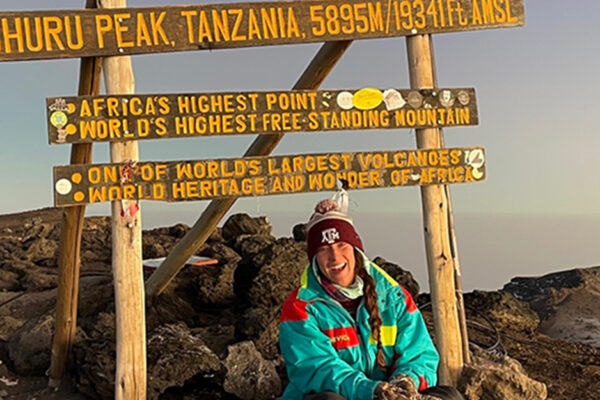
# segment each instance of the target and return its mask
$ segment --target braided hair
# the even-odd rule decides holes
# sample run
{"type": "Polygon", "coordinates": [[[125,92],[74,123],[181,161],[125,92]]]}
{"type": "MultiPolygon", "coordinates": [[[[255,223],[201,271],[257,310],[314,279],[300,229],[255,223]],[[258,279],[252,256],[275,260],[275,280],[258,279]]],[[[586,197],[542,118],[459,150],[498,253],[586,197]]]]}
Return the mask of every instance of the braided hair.
{"type": "Polygon", "coordinates": [[[381,340],[381,327],[383,322],[379,312],[375,282],[364,266],[363,257],[357,250],[355,250],[356,270],[357,275],[364,281],[364,293],[365,305],[369,315],[369,324],[371,328],[371,334],[377,343],[377,351],[376,362],[378,366],[384,373],[387,372],[387,367],[384,356],[381,340]]]}

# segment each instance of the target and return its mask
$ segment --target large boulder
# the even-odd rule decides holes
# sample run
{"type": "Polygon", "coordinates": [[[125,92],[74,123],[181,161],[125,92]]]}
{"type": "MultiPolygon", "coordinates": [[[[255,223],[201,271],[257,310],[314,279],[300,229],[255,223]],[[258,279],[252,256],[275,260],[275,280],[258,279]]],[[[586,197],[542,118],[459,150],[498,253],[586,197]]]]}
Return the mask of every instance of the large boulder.
{"type": "Polygon", "coordinates": [[[294,240],[301,242],[306,241],[307,233],[306,224],[304,223],[298,223],[293,227],[292,232],[294,240]]]}
{"type": "Polygon", "coordinates": [[[244,259],[251,258],[255,255],[261,252],[270,246],[276,241],[275,237],[269,234],[259,234],[253,235],[245,234],[239,236],[235,239],[234,248],[244,259]]]}
{"type": "Polygon", "coordinates": [[[188,380],[197,375],[209,381],[223,382],[221,373],[222,367],[220,360],[206,345],[199,337],[193,335],[183,322],[174,324],[167,324],[158,328],[153,332],[148,340],[147,350],[148,354],[148,399],[152,400],[156,399],[169,388],[183,386],[188,380]]]}
{"type": "Polygon", "coordinates": [[[37,264],[42,263],[47,266],[51,266],[55,267],[57,264],[56,260],[58,248],[58,243],[53,240],[49,240],[43,237],[39,237],[31,240],[27,247],[26,254],[27,259],[37,264]]]}
{"type": "Polygon", "coordinates": [[[21,289],[21,285],[19,281],[19,276],[17,273],[4,269],[0,267],[0,282],[0,292],[13,291],[17,291],[21,289]]]}
{"type": "Polygon", "coordinates": [[[528,307],[527,303],[519,300],[509,293],[504,291],[490,292],[477,290],[464,295],[464,300],[467,307],[467,319],[480,320],[482,315],[486,317],[500,329],[506,329],[514,331],[529,332],[533,332],[539,324],[539,317],[528,307]]]}
{"type": "Polygon", "coordinates": [[[234,250],[220,242],[213,242],[204,246],[197,254],[201,256],[217,259],[220,264],[201,267],[190,267],[186,273],[187,276],[192,276],[193,288],[196,297],[196,301],[202,304],[225,306],[230,305],[235,302],[237,298],[234,289],[234,277],[236,269],[241,258],[234,250]]]}
{"type": "Polygon", "coordinates": [[[0,340],[4,341],[8,341],[12,334],[22,326],[23,326],[26,321],[21,320],[8,315],[4,316],[0,316],[0,340]]]}
{"type": "Polygon", "coordinates": [[[85,333],[79,334],[73,348],[74,362],[75,366],[74,371],[78,383],[77,387],[80,392],[93,399],[114,399],[116,340],[116,333],[115,316],[113,312],[103,312],[87,320],[82,320],[82,326],[85,333]]]}
{"type": "Polygon", "coordinates": [[[538,331],[555,338],[583,343],[593,346],[600,347],[600,267],[584,269],[576,269],[549,274],[538,278],[514,278],[503,288],[521,299],[527,302],[533,310],[537,312],[542,320],[538,331]]]}
{"type": "Polygon", "coordinates": [[[229,354],[224,362],[225,367],[227,371],[224,384],[224,390],[244,400],[268,400],[273,399],[281,394],[282,390],[281,380],[278,375],[274,363],[263,359],[261,355],[256,349],[253,343],[249,341],[245,341],[228,347],[229,354]]]}
{"type": "Polygon", "coordinates": [[[82,253],[81,262],[82,263],[81,270],[84,271],[91,269],[98,270],[101,265],[109,271],[110,271],[112,252],[111,217],[93,217],[91,218],[86,218],[82,234],[81,255],[82,253]]]}
{"type": "Polygon", "coordinates": [[[234,344],[236,338],[235,331],[235,327],[233,324],[225,325],[217,324],[203,327],[199,327],[191,329],[191,332],[198,337],[220,358],[225,358],[227,354],[227,350],[228,346],[234,344]]]}
{"type": "Polygon", "coordinates": [[[16,372],[23,375],[43,375],[50,365],[50,359],[55,320],[53,314],[47,314],[37,318],[31,319],[11,334],[8,343],[8,348],[9,356],[16,372]]]}
{"type": "Polygon", "coordinates": [[[255,307],[247,310],[242,319],[242,333],[254,342],[257,349],[266,359],[273,360],[279,357],[280,353],[279,348],[279,327],[280,307],[269,308],[261,307],[255,307]]]}
{"type": "Polygon", "coordinates": [[[458,386],[459,390],[464,393],[467,400],[545,400],[547,396],[547,389],[544,384],[528,377],[523,368],[517,361],[507,356],[500,357],[480,351],[473,354],[471,364],[465,366],[458,386]]]}
{"type": "Polygon", "coordinates": [[[237,263],[222,264],[202,267],[195,276],[193,283],[195,289],[196,301],[203,305],[227,306],[233,304],[237,299],[234,287],[234,275],[237,267],[237,263]]]}
{"type": "Polygon", "coordinates": [[[267,217],[252,217],[243,213],[231,215],[222,227],[222,237],[227,241],[235,238],[241,235],[246,234],[254,235],[257,234],[270,234],[272,229],[267,217]]]}
{"type": "Polygon", "coordinates": [[[252,306],[258,307],[275,308],[280,307],[284,300],[293,289],[299,285],[300,275],[308,263],[305,243],[297,242],[290,238],[280,238],[274,243],[252,258],[252,262],[259,271],[252,283],[249,294],[249,300],[252,306]]]}

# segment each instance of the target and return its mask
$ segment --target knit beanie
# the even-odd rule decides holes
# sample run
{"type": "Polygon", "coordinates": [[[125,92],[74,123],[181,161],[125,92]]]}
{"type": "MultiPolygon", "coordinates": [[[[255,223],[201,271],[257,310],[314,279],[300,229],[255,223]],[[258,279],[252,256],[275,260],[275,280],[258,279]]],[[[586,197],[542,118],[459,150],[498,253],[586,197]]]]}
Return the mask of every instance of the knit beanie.
{"type": "Polygon", "coordinates": [[[307,252],[309,260],[312,260],[317,251],[321,246],[333,244],[339,242],[344,242],[348,243],[364,252],[362,242],[353,225],[352,219],[347,214],[340,210],[338,203],[332,199],[327,199],[321,201],[317,204],[313,213],[306,225],[307,235],[307,252]]]}

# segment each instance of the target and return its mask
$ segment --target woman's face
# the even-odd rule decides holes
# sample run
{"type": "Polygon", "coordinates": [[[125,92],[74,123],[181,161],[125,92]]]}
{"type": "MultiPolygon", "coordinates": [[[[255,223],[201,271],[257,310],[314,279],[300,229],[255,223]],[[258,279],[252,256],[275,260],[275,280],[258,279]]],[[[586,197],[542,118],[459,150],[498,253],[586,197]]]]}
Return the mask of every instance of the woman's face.
{"type": "Polygon", "coordinates": [[[332,282],[344,287],[348,287],[354,282],[355,272],[355,265],[356,265],[353,246],[345,242],[338,242],[333,244],[320,247],[315,255],[317,263],[321,272],[332,282]]]}

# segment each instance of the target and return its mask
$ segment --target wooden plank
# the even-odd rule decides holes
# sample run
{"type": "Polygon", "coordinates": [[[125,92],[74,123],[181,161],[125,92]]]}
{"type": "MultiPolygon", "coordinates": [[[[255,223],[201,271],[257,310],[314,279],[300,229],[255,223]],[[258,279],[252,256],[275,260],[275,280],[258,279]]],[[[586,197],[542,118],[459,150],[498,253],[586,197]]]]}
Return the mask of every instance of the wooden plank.
{"type": "Polygon", "coordinates": [[[348,180],[350,189],[361,189],[385,187],[471,182],[485,179],[485,157],[483,148],[465,148],[424,150],[405,150],[370,152],[291,155],[269,157],[161,162],[149,162],[59,166],[54,168],[55,196],[55,206],[65,206],[128,199],[175,201],[201,200],[231,197],[243,197],[331,190],[335,190],[338,178],[348,180]]]}
{"type": "MultiPolygon", "coordinates": [[[[142,219],[138,201],[123,200],[111,202],[111,214],[112,262],[115,302],[116,350],[114,385],[115,389],[114,400],[145,400],[147,392],[147,369],[145,307],[144,281],[142,262],[142,219]]],[[[131,57],[127,56],[112,56],[103,58],[104,81],[107,95],[130,94],[135,93],[135,83],[131,57]]],[[[139,149],[137,141],[110,143],[110,160],[115,163],[130,160],[137,161],[139,157],[139,149]]],[[[126,0],[101,0],[98,4],[106,9],[121,9],[127,6],[126,0]]]]}
{"type": "MultiPolygon", "coordinates": [[[[48,386],[52,388],[59,387],[66,368],[68,358],[76,336],[80,265],[81,242],[85,213],[85,205],[65,209],[63,214],[60,235],[58,258],[59,270],[56,309],[55,331],[52,344],[48,386]]],[[[100,92],[101,72],[101,58],[82,58],[80,65],[78,95],[96,95],[100,92]]],[[[91,162],[92,154],[92,144],[85,143],[72,145],[70,163],[75,164],[86,164],[91,162]]],[[[86,8],[96,8],[95,0],[86,0],[86,8]]]]}
{"type": "MultiPolygon", "coordinates": [[[[453,229],[450,223],[449,211],[451,207],[448,192],[442,184],[436,184],[421,187],[421,199],[423,214],[423,230],[430,286],[436,345],[440,358],[438,369],[438,381],[443,385],[456,386],[463,367],[462,339],[459,320],[457,296],[455,285],[454,255],[452,251],[452,242],[450,238],[453,229]]],[[[432,88],[436,86],[436,75],[432,43],[430,35],[415,35],[407,38],[407,50],[411,88],[432,88]]],[[[443,132],[438,128],[416,129],[417,148],[425,150],[444,147],[443,132]]],[[[463,337],[468,341],[468,336],[463,337]]]]}
{"type": "Polygon", "coordinates": [[[112,142],[143,139],[182,138],[197,136],[253,134],[354,130],[411,128],[477,125],[478,121],[475,92],[473,88],[437,89],[417,90],[364,88],[345,90],[245,92],[78,97],[56,97],[47,99],[47,122],[50,143],[112,142]]]}
{"type": "Polygon", "coordinates": [[[404,36],[425,33],[453,32],[524,25],[523,0],[310,0],[306,1],[291,1],[219,4],[141,8],[15,12],[0,13],[0,61],[120,55],[257,46],[404,36]]]}

